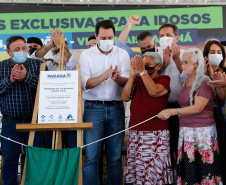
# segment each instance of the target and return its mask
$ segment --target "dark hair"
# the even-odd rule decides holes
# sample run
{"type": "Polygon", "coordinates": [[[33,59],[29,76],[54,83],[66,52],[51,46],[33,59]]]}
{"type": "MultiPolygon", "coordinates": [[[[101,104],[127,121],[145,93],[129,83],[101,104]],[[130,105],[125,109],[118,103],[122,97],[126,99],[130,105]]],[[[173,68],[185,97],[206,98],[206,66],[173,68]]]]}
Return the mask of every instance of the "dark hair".
{"type": "Polygon", "coordinates": [[[160,30],[164,28],[169,27],[173,28],[174,35],[177,36],[178,36],[178,27],[176,25],[169,23],[162,25],[159,29],[159,33],[160,31],[160,30]]]}
{"type": "Polygon", "coordinates": [[[93,35],[89,37],[88,40],[88,41],[96,39],[95,35],[93,35]]]}
{"type": "Polygon", "coordinates": [[[11,49],[9,47],[11,43],[12,43],[18,40],[22,40],[26,43],[25,39],[21,36],[13,36],[9,37],[6,41],[6,43],[7,49],[11,49]]]}
{"type": "Polygon", "coordinates": [[[101,28],[108,29],[112,28],[115,35],[115,28],[113,22],[110,20],[102,20],[104,21],[100,21],[96,23],[95,32],[97,36],[99,33],[99,29],[101,28]]]}
{"type": "Polygon", "coordinates": [[[142,41],[149,36],[150,37],[152,38],[154,36],[151,32],[147,31],[142,31],[144,32],[140,32],[137,36],[137,41],[140,41],[138,40],[142,41]]]}
{"type": "Polygon", "coordinates": [[[221,49],[222,51],[223,59],[220,64],[220,66],[223,70],[226,66],[225,65],[225,56],[226,56],[224,47],[221,43],[221,42],[215,39],[211,39],[207,40],[204,46],[203,52],[203,56],[206,57],[208,57],[208,54],[210,50],[211,45],[214,44],[218,45],[221,49]]]}
{"type": "Polygon", "coordinates": [[[35,43],[41,46],[43,46],[43,44],[41,40],[39,38],[35,37],[30,37],[26,39],[28,40],[27,41],[28,45],[30,43],[35,43]]]}

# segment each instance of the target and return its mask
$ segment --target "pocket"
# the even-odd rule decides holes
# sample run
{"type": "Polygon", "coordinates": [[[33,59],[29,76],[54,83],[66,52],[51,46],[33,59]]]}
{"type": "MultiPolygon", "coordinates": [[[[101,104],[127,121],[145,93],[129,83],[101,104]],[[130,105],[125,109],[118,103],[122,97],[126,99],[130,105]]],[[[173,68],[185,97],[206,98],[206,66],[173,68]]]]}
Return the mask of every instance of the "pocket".
{"type": "Polygon", "coordinates": [[[95,103],[85,102],[85,104],[84,108],[87,109],[92,109],[94,107],[95,103]]]}

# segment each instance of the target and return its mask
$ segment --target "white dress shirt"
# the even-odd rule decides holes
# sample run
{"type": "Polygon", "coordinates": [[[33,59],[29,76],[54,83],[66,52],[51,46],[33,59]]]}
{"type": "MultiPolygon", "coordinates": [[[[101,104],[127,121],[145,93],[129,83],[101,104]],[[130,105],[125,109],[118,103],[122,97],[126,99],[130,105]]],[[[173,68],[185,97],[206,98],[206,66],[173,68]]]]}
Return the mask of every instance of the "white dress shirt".
{"type": "Polygon", "coordinates": [[[118,68],[119,74],[122,78],[123,77],[129,78],[130,74],[130,61],[128,53],[124,50],[114,45],[111,51],[108,55],[102,54],[96,45],[88,49],[81,53],[79,62],[81,66],[81,84],[83,91],[84,89],[83,95],[83,99],[86,100],[114,101],[112,100],[120,101],[121,99],[121,95],[123,87],[120,86],[114,81],[110,77],[97,86],[91,89],[85,89],[86,85],[88,79],[97,77],[98,76],[104,73],[112,65],[113,70],[117,64],[118,68]]]}
{"type": "MultiPolygon", "coordinates": [[[[168,99],[168,102],[177,102],[178,100],[178,96],[180,92],[181,88],[181,85],[182,81],[186,79],[188,77],[182,72],[181,74],[171,56],[171,60],[170,63],[167,67],[163,72],[162,75],[168,75],[170,78],[170,87],[171,91],[170,95],[168,99]]],[[[184,50],[180,50],[180,58],[182,62],[182,58],[184,51],[184,50]]],[[[163,51],[159,52],[159,53],[163,61],[163,51]]]]}

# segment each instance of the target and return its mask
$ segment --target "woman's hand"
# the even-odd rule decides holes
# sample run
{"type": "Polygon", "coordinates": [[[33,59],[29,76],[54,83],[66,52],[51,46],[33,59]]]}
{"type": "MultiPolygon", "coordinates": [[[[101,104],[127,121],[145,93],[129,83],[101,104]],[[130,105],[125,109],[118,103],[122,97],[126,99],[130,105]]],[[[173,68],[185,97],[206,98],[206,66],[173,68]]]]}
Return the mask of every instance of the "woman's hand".
{"type": "Polygon", "coordinates": [[[166,109],[162,110],[158,115],[158,118],[164,120],[166,120],[173,115],[174,115],[175,109],[166,109]]]}
{"type": "Polygon", "coordinates": [[[137,76],[139,72],[138,73],[138,69],[136,59],[134,56],[131,60],[130,65],[131,75],[133,76],[137,76]]]}
{"type": "Polygon", "coordinates": [[[133,58],[137,58],[136,59],[138,70],[139,73],[143,72],[145,69],[145,65],[141,56],[137,55],[133,58]]]}
{"type": "Polygon", "coordinates": [[[214,72],[211,64],[208,58],[206,57],[205,56],[204,61],[205,61],[207,70],[206,71],[208,75],[209,73],[210,78],[212,76],[214,72]]]}
{"type": "Polygon", "coordinates": [[[211,77],[213,80],[214,81],[209,81],[208,84],[209,85],[212,87],[219,88],[225,88],[226,86],[226,74],[224,73],[219,72],[215,72],[211,77]]]}

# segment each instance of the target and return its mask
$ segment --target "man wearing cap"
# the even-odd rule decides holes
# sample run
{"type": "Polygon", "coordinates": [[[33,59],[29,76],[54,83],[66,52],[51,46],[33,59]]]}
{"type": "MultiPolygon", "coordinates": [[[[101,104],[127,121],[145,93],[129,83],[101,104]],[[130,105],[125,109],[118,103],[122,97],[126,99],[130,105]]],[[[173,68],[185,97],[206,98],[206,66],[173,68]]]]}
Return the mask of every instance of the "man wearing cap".
{"type": "Polygon", "coordinates": [[[27,47],[29,51],[28,50],[29,55],[33,55],[31,54],[38,49],[42,48],[43,47],[43,43],[42,42],[39,38],[35,37],[30,37],[28,38],[27,39],[27,47]]]}

